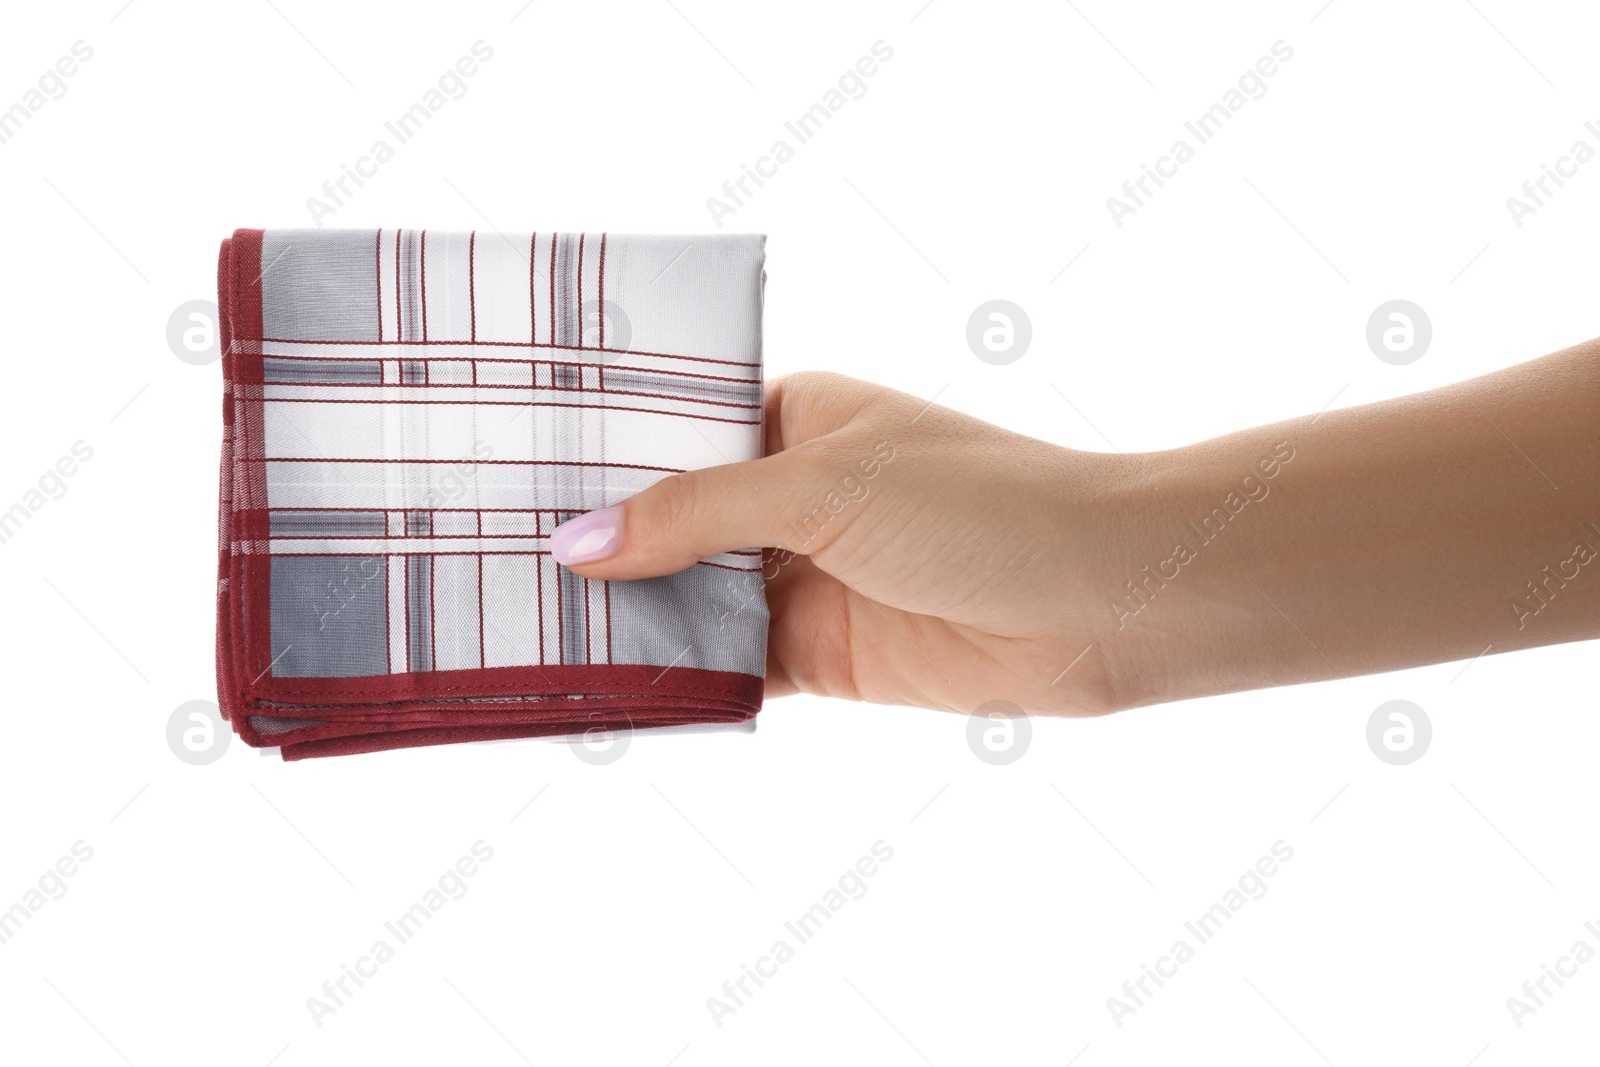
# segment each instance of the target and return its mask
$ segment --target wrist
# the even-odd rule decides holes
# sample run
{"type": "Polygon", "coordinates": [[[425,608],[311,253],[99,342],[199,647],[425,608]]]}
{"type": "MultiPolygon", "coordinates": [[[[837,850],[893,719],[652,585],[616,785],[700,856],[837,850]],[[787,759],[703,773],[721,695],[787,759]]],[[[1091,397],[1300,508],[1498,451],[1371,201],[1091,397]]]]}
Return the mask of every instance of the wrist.
{"type": "Polygon", "coordinates": [[[1285,506],[1296,454],[1292,442],[1269,431],[1165,451],[1126,456],[1124,476],[1109,518],[1108,560],[1090,605],[1100,607],[1098,628],[1106,666],[1106,687],[1117,710],[1269,684],[1259,658],[1241,654],[1242,639],[1258,630],[1272,610],[1249,578],[1281,567],[1285,561],[1275,550],[1273,512],[1285,506]]]}

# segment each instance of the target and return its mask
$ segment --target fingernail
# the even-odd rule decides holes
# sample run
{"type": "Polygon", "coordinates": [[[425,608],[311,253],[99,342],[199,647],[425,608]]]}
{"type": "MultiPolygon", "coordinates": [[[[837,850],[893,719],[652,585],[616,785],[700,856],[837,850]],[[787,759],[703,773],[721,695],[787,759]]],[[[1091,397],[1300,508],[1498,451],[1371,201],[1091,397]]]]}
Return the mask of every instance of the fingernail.
{"type": "Polygon", "coordinates": [[[615,554],[621,547],[623,519],[621,506],[611,506],[586,513],[557,526],[551,533],[550,548],[556,562],[563,565],[581,564],[603,560],[615,554]]]}

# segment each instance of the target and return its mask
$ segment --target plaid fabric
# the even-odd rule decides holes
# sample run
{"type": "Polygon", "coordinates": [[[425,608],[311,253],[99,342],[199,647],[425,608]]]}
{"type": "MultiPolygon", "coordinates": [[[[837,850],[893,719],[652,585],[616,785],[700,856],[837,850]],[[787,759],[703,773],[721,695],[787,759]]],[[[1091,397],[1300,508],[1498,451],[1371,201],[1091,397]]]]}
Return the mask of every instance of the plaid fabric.
{"type": "Polygon", "coordinates": [[[545,233],[512,235],[393,230],[240,230],[222,244],[218,275],[225,379],[218,588],[219,704],[248,744],[280,747],[285,759],[479,739],[578,734],[597,729],[745,722],[760,710],[767,621],[759,550],[724,553],[668,577],[628,582],[587,581],[553,562],[547,542],[554,525],[576,514],[617,503],[670,473],[758,457],[762,450],[761,321],[764,246],[761,236],[662,237],[545,233]]]}

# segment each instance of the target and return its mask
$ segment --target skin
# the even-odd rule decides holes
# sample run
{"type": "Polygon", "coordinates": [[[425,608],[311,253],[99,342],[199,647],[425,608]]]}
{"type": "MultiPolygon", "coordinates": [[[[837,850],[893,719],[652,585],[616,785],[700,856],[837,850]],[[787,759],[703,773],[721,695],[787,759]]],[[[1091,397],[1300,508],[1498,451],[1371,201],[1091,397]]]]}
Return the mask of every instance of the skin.
{"type": "Polygon", "coordinates": [[[765,545],[771,618],[767,690],[969,712],[991,699],[1009,700],[1030,713],[1084,715],[1219,693],[1385,671],[1600,636],[1600,340],[1495,373],[1403,399],[1301,417],[1169,451],[1122,455],[1075,451],[1035,440],[901,393],[838,375],[807,372],[772,381],[766,391],[767,458],[671,476],[622,504],[622,534],[608,558],[571,567],[586,578],[629,579],[672,573],[720,551],[765,545]]]}

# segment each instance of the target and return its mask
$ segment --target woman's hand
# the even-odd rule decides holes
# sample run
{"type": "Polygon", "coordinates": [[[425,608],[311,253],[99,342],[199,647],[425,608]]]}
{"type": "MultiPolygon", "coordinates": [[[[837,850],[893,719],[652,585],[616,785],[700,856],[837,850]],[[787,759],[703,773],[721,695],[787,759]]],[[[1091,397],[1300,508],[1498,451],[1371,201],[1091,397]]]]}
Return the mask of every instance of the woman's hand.
{"type": "MultiPolygon", "coordinates": [[[[833,374],[804,372],[771,382],[766,393],[767,458],[669,477],[598,518],[622,526],[604,558],[568,565],[585,578],[632,579],[672,573],[714,553],[753,546],[769,546],[764,562],[770,611],[768,696],[804,692],[856,700],[969,711],[992,699],[1006,699],[1030,711],[1082,714],[1112,710],[1104,658],[1091,647],[1113,617],[1104,602],[1112,586],[1102,574],[1106,539],[1118,528],[1137,464],[1121,456],[1074,452],[1008,431],[895,391],[833,374]]],[[[558,560],[576,540],[569,522],[555,535],[558,560]]]]}

